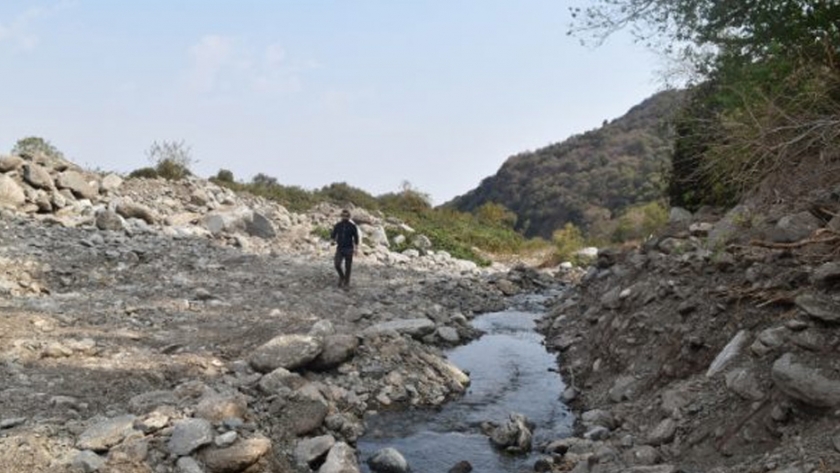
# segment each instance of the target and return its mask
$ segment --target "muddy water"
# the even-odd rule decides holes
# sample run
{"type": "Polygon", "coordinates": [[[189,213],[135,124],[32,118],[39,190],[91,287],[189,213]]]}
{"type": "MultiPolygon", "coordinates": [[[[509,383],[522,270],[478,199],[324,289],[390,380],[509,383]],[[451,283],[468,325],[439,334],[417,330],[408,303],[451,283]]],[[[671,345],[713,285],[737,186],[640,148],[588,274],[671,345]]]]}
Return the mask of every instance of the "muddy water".
{"type": "MultiPolygon", "coordinates": [[[[413,471],[427,473],[445,473],[459,461],[470,461],[474,471],[484,473],[529,471],[539,455],[511,456],[494,449],[479,428],[483,421],[504,422],[511,412],[523,413],[535,424],[534,445],[567,436],[571,433],[573,418],[569,410],[558,398],[565,387],[559,375],[552,370],[556,367],[555,357],[544,350],[541,337],[534,329],[539,313],[533,312],[533,299],[528,308],[487,314],[474,319],[473,325],[486,333],[480,339],[450,351],[447,356],[453,363],[470,373],[471,384],[466,395],[437,411],[415,410],[404,412],[390,412],[367,417],[368,434],[359,441],[360,458],[364,462],[380,448],[394,447],[404,455],[413,471]]],[[[365,464],[362,471],[369,472],[365,464]]]]}

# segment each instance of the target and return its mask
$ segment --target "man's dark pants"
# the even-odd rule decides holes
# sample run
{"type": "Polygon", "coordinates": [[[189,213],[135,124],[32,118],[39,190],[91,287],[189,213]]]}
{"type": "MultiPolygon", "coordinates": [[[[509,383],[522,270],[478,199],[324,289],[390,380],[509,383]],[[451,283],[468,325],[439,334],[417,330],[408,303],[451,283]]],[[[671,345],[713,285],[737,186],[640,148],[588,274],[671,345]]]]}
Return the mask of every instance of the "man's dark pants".
{"type": "Polygon", "coordinates": [[[340,278],[339,285],[347,286],[349,284],[352,266],[353,256],[353,249],[338,249],[335,254],[334,262],[336,270],[338,273],[340,278]],[[344,263],[344,269],[342,272],[342,260],[344,263]]]}

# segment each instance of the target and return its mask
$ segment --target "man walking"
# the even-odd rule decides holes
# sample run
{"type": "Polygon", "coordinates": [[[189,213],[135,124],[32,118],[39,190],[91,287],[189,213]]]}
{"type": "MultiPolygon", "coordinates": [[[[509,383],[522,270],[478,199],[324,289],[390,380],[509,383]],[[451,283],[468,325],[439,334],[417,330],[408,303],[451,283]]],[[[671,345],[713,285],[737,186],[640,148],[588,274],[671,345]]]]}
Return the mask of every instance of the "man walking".
{"type": "Polygon", "coordinates": [[[339,281],[338,286],[342,288],[349,288],[353,257],[358,252],[359,238],[359,234],[356,225],[350,221],[350,214],[349,210],[345,209],[341,211],[341,220],[334,227],[331,234],[331,239],[333,243],[337,245],[334,261],[335,267],[339,277],[339,281]],[[342,270],[342,261],[344,264],[344,270],[342,270]]]}

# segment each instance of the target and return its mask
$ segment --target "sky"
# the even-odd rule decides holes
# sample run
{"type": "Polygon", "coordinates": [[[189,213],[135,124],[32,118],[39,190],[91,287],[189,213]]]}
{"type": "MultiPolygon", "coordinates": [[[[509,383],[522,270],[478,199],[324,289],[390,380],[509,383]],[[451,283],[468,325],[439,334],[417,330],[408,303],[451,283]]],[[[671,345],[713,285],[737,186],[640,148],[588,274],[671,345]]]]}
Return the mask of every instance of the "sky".
{"type": "Polygon", "coordinates": [[[476,187],[482,179],[495,173],[509,156],[560,141],[624,114],[628,109],[662,88],[656,76],[660,58],[621,33],[595,49],[566,34],[570,23],[569,7],[587,3],[552,0],[93,0],[1,0],[0,5],[0,153],[9,153],[17,140],[31,135],[47,139],[73,161],[91,169],[124,173],[150,164],[147,153],[153,142],[182,142],[191,149],[194,173],[207,178],[226,168],[240,181],[248,181],[258,172],[277,178],[279,183],[312,189],[343,181],[376,195],[397,191],[406,181],[441,204],[476,187]]]}

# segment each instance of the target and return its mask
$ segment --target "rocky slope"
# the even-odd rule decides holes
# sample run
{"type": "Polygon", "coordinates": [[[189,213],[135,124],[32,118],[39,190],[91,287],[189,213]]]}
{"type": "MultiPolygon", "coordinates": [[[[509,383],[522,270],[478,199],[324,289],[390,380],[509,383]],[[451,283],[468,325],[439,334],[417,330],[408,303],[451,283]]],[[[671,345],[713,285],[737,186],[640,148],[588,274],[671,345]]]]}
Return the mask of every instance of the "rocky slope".
{"type": "Polygon", "coordinates": [[[338,209],[325,207],[300,215],[269,201],[233,193],[205,181],[123,180],[118,176],[86,172],[69,163],[41,156],[0,156],[0,471],[31,472],[351,472],[359,470],[352,445],[363,431],[362,417],[367,410],[397,405],[437,405],[465,390],[469,377],[447,362],[439,349],[476,336],[467,323],[474,314],[503,307],[503,295],[515,293],[530,280],[520,272],[499,273],[500,267],[481,269],[428,247],[425,240],[400,223],[355,209],[365,237],[349,292],[336,288],[329,244],[314,234],[334,221],[338,209]],[[418,245],[402,254],[390,252],[383,228],[392,224],[418,245]]]}
{"type": "Polygon", "coordinates": [[[741,205],[722,217],[706,211],[693,215],[675,208],[669,230],[630,252],[601,252],[597,265],[542,323],[550,348],[556,350],[566,381],[574,387],[564,394],[581,413],[580,436],[547,447],[555,457],[555,471],[594,472],[840,472],[840,187],[835,173],[833,190],[817,190],[785,205],[741,205]]]}

